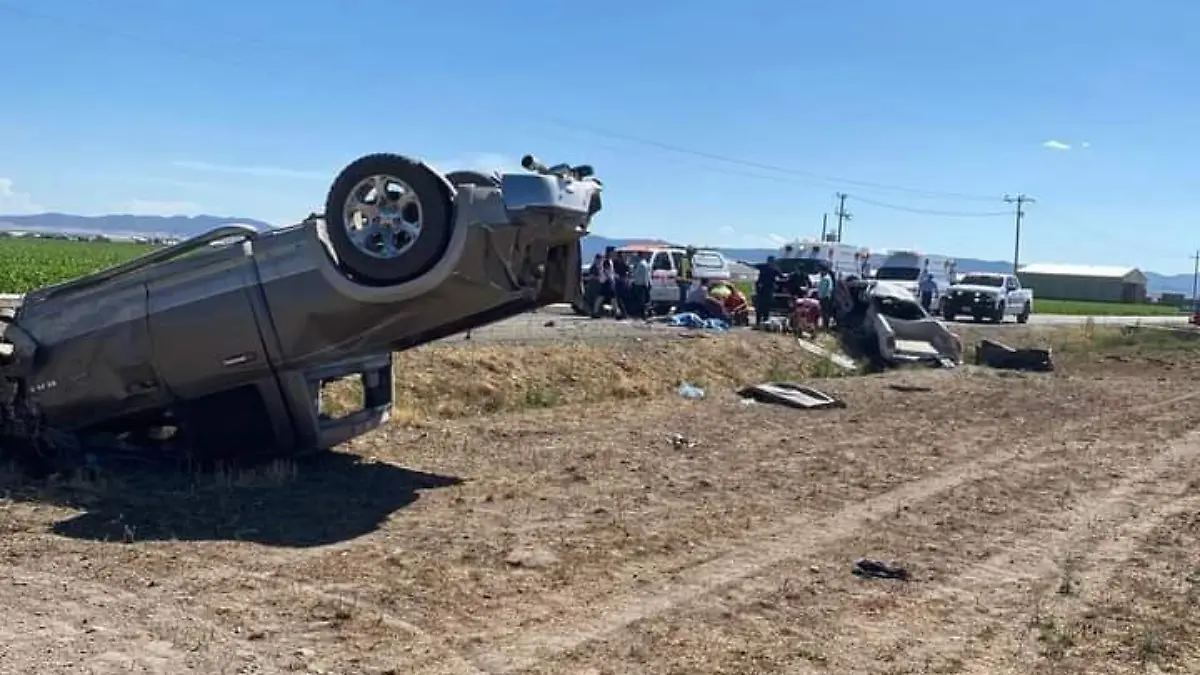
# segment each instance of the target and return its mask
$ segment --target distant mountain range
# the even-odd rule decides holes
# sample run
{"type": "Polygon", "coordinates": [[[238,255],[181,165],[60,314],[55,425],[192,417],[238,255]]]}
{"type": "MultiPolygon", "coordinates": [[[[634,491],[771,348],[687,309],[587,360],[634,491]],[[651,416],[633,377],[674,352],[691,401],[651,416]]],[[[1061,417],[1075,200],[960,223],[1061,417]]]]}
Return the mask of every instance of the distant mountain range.
{"type": "Polygon", "coordinates": [[[0,215],[0,230],[10,230],[40,232],[58,232],[67,234],[94,235],[100,234],[114,238],[126,238],[136,236],[151,236],[184,238],[196,235],[217,227],[232,224],[246,224],[262,230],[270,229],[273,225],[254,219],[206,215],[184,216],[164,216],[121,214],[94,216],[83,216],[60,213],[44,213],[31,215],[0,215]]]}
{"type": "MultiPolygon", "coordinates": [[[[100,234],[113,238],[126,238],[135,236],[190,237],[214,228],[231,224],[244,224],[265,230],[274,226],[256,219],[206,215],[184,216],[162,216],[123,214],[96,216],[83,216],[60,213],[44,213],[31,215],[0,215],[0,230],[12,230],[56,232],[71,234],[100,234]]],[[[1165,275],[1143,270],[1148,278],[1149,293],[1175,292],[1190,295],[1192,286],[1192,274],[1165,275]]],[[[582,241],[585,259],[602,252],[608,246],[622,246],[637,242],[662,241],[651,238],[631,239],[609,238],[591,234],[582,241]]],[[[768,255],[776,254],[778,249],[758,248],[725,248],[716,246],[728,259],[753,263],[764,261],[768,255]]],[[[1011,262],[958,257],[959,271],[1006,272],[1011,269],[1011,262]]],[[[881,260],[873,259],[872,264],[877,265],[881,260]]]]}

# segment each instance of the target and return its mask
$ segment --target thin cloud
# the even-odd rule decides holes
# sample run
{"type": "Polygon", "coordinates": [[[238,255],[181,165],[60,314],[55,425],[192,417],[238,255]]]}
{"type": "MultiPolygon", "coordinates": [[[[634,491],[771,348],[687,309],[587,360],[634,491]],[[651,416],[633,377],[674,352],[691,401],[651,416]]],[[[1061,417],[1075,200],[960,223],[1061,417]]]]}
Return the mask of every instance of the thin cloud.
{"type": "Polygon", "coordinates": [[[328,172],[301,170],[265,165],[253,165],[249,166],[217,164],[203,161],[185,160],[176,160],[170,164],[177,168],[202,172],[246,175],[269,178],[283,178],[313,180],[332,180],[333,175],[328,172]]]}
{"type": "Polygon", "coordinates": [[[1080,148],[1085,149],[1087,149],[1091,147],[1091,143],[1087,141],[1084,141],[1080,143],[1080,148]]]}
{"type": "Polygon", "coordinates": [[[29,194],[17,191],[14,187],[14,183],[11,179],[0,177],[0,214],[18,215],[42,212],[46,210],[43,206],[35,202],[29,194]]]}
{"type": "Polygon", "coordinates": [[[1043,142],[1042,147],[1052,150],[1059,151],[1067,151],[1071,150],[1072,146],[1066,143],[1054,139],[1043,142]]]}

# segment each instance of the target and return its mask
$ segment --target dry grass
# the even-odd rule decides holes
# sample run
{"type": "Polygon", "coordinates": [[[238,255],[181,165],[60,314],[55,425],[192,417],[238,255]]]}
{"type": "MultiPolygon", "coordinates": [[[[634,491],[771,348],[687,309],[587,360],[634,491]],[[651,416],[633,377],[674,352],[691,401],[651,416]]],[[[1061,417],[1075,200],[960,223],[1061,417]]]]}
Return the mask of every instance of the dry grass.
{"type": "MultiPolygon", "coordinates": [[[[801,349],[789,337],[745,331],[718,335],[694,334],[594,344],[582,342],[536,345],[432,346],[396,355],[396,405],[392,417],[399,424],[421,424],[428,421],[571,405],[650,398],[673,392],[682,381],[704,388],[726,389],[764,381],[793,381],[840,376],[841,370],[801,349]]],[[[1183,365],[1200,355],[1200,342],[1192,332],[1098,326],[1087,324],[1058,327],[1021,327],[955,326],[966,347],[965,361],[971,362],[975,343],[982,338],[997,339],[1016,347],[1052,347],[1059,363],[1068,371],[1120,371],[1123,363],[1150,360],[1163,367],[1169,362],[1183,365]]],[[[357,386],[339,383],[330,389],[330,408],[335,412],[360,396],[357,386]]]]}
{"type": "MultiPolygon", "coordinates": [[[[401,423],[418,423],[432,419],[450,419],[521,410],[645,398],[668,394],[684,381],[702,388],[719,388],[770,380],[800,380],[837,374],[830,364],[800,349],[792,339],[749,331],[721,335],[693,334],[652,339],[594,344],[575,342],[556,345],[484,345],[472,347],[440,346],[416,349],[397,355],[395,420],[401,423]]],[[[345,405],[343,401],[358,393],[344,388],[332,391],[333,407],[345,405]]]]}

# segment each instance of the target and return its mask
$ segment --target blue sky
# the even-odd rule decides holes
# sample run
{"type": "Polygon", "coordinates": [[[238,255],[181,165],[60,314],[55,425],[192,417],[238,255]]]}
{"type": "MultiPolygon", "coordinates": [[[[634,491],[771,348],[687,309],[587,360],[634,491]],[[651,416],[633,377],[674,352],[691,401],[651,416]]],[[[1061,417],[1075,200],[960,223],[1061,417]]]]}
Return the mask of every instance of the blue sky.
{"type": "Polygon", "coordinates": [[[367,0],[188,2],[181,0],[0,0],[0,57],[5,65],[0,100],[0,211],[211,213],[292,223],[318,207],[333,173],[359,154],[388,150],[418,155],[446,168],[508,166],[524,153],[596,165],[609,190],[596,232],[738,246],[768,246],[782,237],[815,236],[839,189],[850,194],[846,241],[874,248],[905,246],[961,256],[1006,259],[1012,254],[1012,217],[948,217],[939,213],[995,213],[1009,210],[1001,195],[1023,191],[1036,197],[1023,234],[1023,261],[1137,265],[1160,272],[1191,272],[1190,253],[1200,245],[1196,160],[1200,153],[1200,91],[1193,71],[1200,66],[1200,2],[1059,1],[1005,2],[844,0],[836,3],[713,0],[585,3],[367,0]]]}

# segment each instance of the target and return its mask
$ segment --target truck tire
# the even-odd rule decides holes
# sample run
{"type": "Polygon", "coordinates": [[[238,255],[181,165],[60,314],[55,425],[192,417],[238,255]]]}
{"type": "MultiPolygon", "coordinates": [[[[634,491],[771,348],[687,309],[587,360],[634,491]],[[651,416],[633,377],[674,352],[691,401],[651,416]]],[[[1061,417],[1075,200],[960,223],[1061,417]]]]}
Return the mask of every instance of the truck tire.
{"type": "Polygon", "coordinates": [[[1006,313],[1006,306],[1004,302],[1000,302],[998,306],[994,309],[990,319],[996,323],[1003,323],[1006,313]]]}
{"type": "Polygon", "coordinates": [[[942,315],[945,321],[952,322],[955,320],[957,315],[955,310],[952,306],[944,305],[942,309],[942,315]]]}
{"type": "Polygon", "coordinates": [[[361,283],[372,285],[394,285],[413,280],[426,273],[439,262],[447,250],[453,227],[453,211],[449,192],[439,176],[430,169],[408,158],[393,154],[375,154],[362,157],[347,165],[336,177],[327,196],[325,210],[328,236],[344,272],[361,283]]]}
{"type": "Polygon", "coordinates": [[[1031,315],[1031,307],[1029,303],[1026,303],[1023,308],[1021,313],[1015,318],[1019,324],[1025,324],[1028,322],[1031,315]]]}

